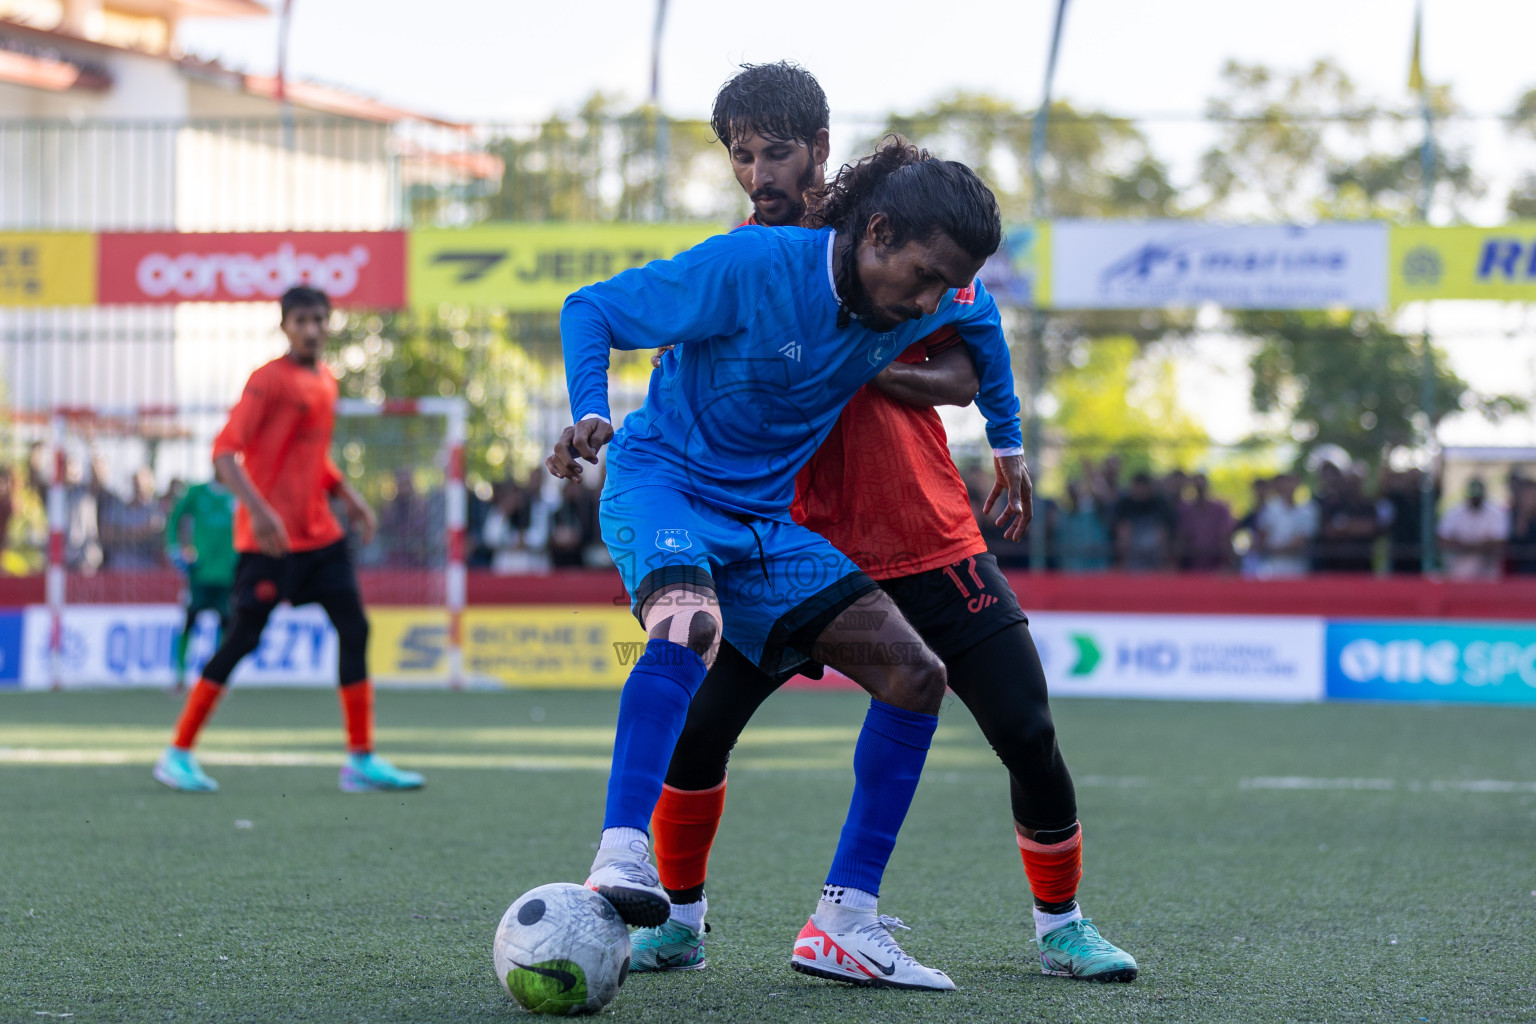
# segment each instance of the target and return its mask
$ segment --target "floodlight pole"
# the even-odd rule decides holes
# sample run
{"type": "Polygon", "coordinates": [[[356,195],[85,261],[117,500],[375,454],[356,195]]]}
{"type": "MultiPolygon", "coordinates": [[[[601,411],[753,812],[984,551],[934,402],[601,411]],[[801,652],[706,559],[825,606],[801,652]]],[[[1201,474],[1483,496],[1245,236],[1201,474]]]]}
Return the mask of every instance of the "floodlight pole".
{"type": "Polygon", "coordinates": [[[652,40],[651,71],[649,98],[655,132],[654,149],[655,169],[654,173],[653,220],[660,221],[666,217],[666,169],[669,153],[669,123],[661,110],[659,100],[660,72],[660,58],[667,4],[667,0],[657,0],[652,40]]]}
{"type": "Polygon", "coordinates": [[[287,94],[286,77],[289,32],[291,21],[292,0],[283,0],[279,18],[278,54],[275,93],[279,105],[284,147],[290,151],[295,148],[293,112],[287,94]]]}
{"type": "MultiPolygon", "coordinates": [[[[1030,154],[1033,230],[1039,232],[1048,214],[1048,206],[1041,165],[1047,149],[1047,135],[1054,77],[1068,0],[1058,0],[1054,18],[1051,40],[1041,99],[1032,120],[1030,154]]],[[[1026,461],[1033,476],[1040,472],[1043,455],[1042,425],[1039,407],[1044,390],[1045,358],[1043,337],[1045,332],[1047,317],[1036,294],[1032,299],[1027,345],[1028,405],[1026,420],[1025,445],[1026,461]]],[[[1029,534],[1029,563],[1032,571],[1044,571],[1048,559],[1046,526],[1043,517],[1031,523],[1029,534]]]]}
{"type": "MultiPolygon", "coordinates": [[[[1423,319],[1420,339],[1421,351],[1420,407],[1425,420],[1423,441],[1428,462],[1420,482],[1420,529],[1421,575],[1429,574],[1437,568],[1435,513],[1435,463],[1437,446],[1437,432],[1434,419],[1434,388],[1435,366],[1429,325],[1431,304],[1427,298],[1423,303],[1423,319]]],[[[1420,101],[1424,132],[1420,155],[1421,177],[1420,221],[1427,226],[1429,222],[1437,168],[1437,156],[1434,138],[1433,117],[1429,89],[1420,76],[1419,85],[1420,101]]],[[[1415,40],[1416,68],[1422,15],[1421,8],[1417,13],[1415,40]]]]}

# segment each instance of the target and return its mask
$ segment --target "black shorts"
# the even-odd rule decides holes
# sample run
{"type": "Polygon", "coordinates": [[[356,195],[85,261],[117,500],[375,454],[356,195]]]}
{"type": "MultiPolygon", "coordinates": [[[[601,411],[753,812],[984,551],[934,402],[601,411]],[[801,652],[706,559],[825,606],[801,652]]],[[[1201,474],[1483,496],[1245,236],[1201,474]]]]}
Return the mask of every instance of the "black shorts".
{"type": "Polygon", "coordinates": [[[992,554],[986,552],[957,561],[949,566],[902,577],[880,581],[880,585],[927,644],[941,660],[948,662],[1007,627],[1028,621],[992,554]]]}
{"type": "Polygon", "coordinates": [[[296,606],[318,602],[328,595],[359,591],[358,583],[347,542],[344,538],[322,548],[275,557],[259,553],[240,553],[234,587],[235,607],[268,610],[282,600],[296,606]]]}

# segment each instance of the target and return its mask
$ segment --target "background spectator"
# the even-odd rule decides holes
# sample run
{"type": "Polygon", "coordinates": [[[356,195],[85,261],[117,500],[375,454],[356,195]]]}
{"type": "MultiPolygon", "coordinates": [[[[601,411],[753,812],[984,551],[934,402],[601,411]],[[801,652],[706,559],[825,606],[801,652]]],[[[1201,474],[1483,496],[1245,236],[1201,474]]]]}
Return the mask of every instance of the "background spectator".
{"type": "Polygon", "coordinates": [[[1516,474],[1511,474],[1511,528],[1507,552],[1507,565],[1509,573],[1524,575],[1536,574],[1536,481],[1516,474]]]}
{"type": "Polygon", "coordinates": [[[1111,549],[1108,531],[1089,482],[1079,479],[1068,483],[1066,507],[1058,514],[1054,536],[1054,559],[1057,567],[1066,572],[1102,571],[1108,568],[1111,560],[1111,549]]]}
{"type": "Polygon", "coordinates": [[[10,523],[15,510],[15,501],[14,472],[10,466],[0,467],[0,557],[5,553],[9,536],[10,523]]]}
{"type": "MultiPolygon", "coordinates": [[[[1422,550],[1423,498],[1421,492],[1424,472],[1415,468],[1404,472],[1387,471],[1384,475],[1378,507],[1379,517],[1384,519],[1387,539],[1387,563],[1391,574],[1418,574],[1422,572],[1422,550]]],[[[1438,486],[1435,487],[1434,504],[1438,504],[1438,486]]]]}
{"type": "Polygon", "coordinates": [[[1150,474],[1140,470],[1134,475],[1129,493],[1121,497],[1114,507],[1113,517],[1115,553],[1118,566],[1128,572],[1161,571],[1172,567],[1172,538],[1174,526],[1174,514],[1166,499],[1155,490],[1150,474]]]}
{"type": "Polygon", "coordinates": [[[1437,531],[1445,561],[1444,569],[1446,577],[1453,580],[1497,580],[1500,575],[1504,545],[1510,534],[1510,516],[1509,511],[1486,500],[1486,486],[1480,478],[1473,478],[1467,485],[1465,501],[1449,509],[1442,518],[1437,531]]]}
{"type": "Polygon", "coordinates": [[[546,547],[548,532],[548,507],[532,499],[528,490],[507,479],[496,488],[493,507],[486,517],[481,540],[491,553],[490,566],[497,573],[545,572],[550,567],[546,547]]]}
{"type": "Polygon", "coordinates": [[[598,507],[596,494],[578,479],[568,479],[563,483],[559,502],[549,515],[549,563],[555,568],[581,568],[587,564],[589,549],[599,540],[598,521],[598,507]]]}
{"type": "Polygon", "coordinates": [[[1228,504],[1209,497],[1209,479],[1203,474],[1197,474],[1191,481],[1193,500],[1180,503],[1177,509],[1176,548],[1179,567],[1184,570],[1198,572],[1219,572],[1230,568],[1233,556],[1232,539],[1234,523],[1228,504]]]}
{"type": "MultiPolygon", "coordinates": [[[[150,569],[161,565],[164,516],[155,488],[153,471],[142,466],[130,477],[130,495],[125,501],[102,485],[97,490],[100,535],[104,566],[115,570],[150,569]]],[[[93,475],[99,480],[105,466],[104,461],[93,461],[93,475]]]]}
{"type": "Polygon", "coordinates": [[[1256,523],[1257,546],[1260,557],[1258,575],[1262,578],[1291,578],[1305,576],[1309,570],[1310,547],[1317,530],[1317,507],[1312,501],[1299,505],[1295,499],[1298,481],[1294,474],[1282,474],[1274,478],[1265,504],[1259,513],[1256,523]]]}
{"type": "Polygon", "coordinates": [[[1375,540],[1379,532],[1379,518],[1375,503],[1365,496],[1362,477],[1353,470],[1344,470],[1326,461],[1320,469],[1320,489],[1317,497],[1318,527],[1313,549],[1313,568],[1321,572],[1369,573],[1373,570],[1375,540]]]}

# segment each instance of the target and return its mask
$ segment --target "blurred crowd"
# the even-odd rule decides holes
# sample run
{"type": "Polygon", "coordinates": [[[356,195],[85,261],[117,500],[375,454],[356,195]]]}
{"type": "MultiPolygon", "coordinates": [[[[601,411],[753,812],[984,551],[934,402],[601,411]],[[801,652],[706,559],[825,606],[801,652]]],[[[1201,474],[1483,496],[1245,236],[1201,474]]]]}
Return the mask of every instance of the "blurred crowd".
{"type": "MultiPolygon", "coordinates": [[[[1044,532],[1045,569],[1067,573],[1107,571],[1221,573],[1264,579],[1293,578],[1315,573],[1414,574],[1422,572],[1422,474],[1417,470],[1374,474],[1324,461],[1310,474],[1283,473],[1254,480],[1248,500],[1238,509],[1214,495],[1203,473],[1124,471],[1118,456],[1081,463],[1058,497],[1036,494],[1033,530],[1044,532]]],[[[523,477],[468,490],[465,558],[469,568],[508,574],[611,566],[601,538],[598,517],[599,473],[590,480],[555,481],[540,468],[523,477]]],[[[72,572],[151,569],[167,565],[166,520],[184,485],[174,479],[160,492],[148,467],[132,470],[117,488],[104,458],[65,461],[63,557],[72,572]]],[[[1504,482],[1509,504],[1493,501],[1484,480],[1475,477],[1448,503],[1441,500],[1438,481],[1431,481],[1436,517],[1430,525],[1441,573],[1452,580],[1496,579],[1506,575],[1536,575],[1536,481],[1515,470],[1504,482]]],[[[419,489],[410,470],[398,469],[375,498],[381,527],[377,539],[357,553],[362,566],[401,569],[439,567],[445,559],[445,496],[440,488],[419,489]]],[[[51,471],[46,451],[38,445],[22,471],[0,466],[0,553],[24,531],[14,515],[28,489],[41,509],[51,471]]],[[[994,481],[991,466],[985,463],[970,467],[965,476],[982,534],[1004,568],[1029,568],[1032,563],[1032,538],[1011,542],[981,509],[994,481]]]]}
{"type": "MultiPolygon", "coordinates": [[[[1205,475],[1177,470],[1158,476],[1142,470],[1124,476],[1119,458],[1111,455],[1098,463],[1084,460],[1060,499],[1036,497],[1034,530],[1044,530],[1046,568],[1063,572],[1099,571],[1225,573],[1263,579],[1296,578],[1314,573],[1413,574],[1423,572],[1423,472],[1384,470],[1369,481],[1364,471],[1323,461],[1309,477],[1289,472],[1255,479],[1246,507],[1236,509],[1213,495],[1205,475]]],[[[1444,577],[1459,580],[1489,580],[1504,576],[1536,574],[1536,481],[1516,471],[1508,476],[1509,506],[1490,501],[1485,481],[1474,477],[1450,507],[1442,506],[1439,481],[1431,481],[1433,507],[1440,510],[1429,526],[1444,577]]],[[[1025,568],[1031,565],[1032,540],[1010,541],[981,509],[993,485],[992,467],[982,464],[965,474],[973,505],[989,548],[1004,567],[1025,568]]]]}

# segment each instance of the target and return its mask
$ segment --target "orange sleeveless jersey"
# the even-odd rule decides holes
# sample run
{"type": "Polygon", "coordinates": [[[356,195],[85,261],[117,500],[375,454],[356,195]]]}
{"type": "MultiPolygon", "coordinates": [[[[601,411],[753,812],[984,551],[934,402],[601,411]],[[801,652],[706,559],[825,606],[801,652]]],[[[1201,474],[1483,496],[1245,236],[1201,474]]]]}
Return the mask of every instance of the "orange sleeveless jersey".
{"type": "MultiPolygon", "coordinates": [[[[964,483],[950,456],[945,430],[936,409],[907,406],[868,384],[853,396],[824,443],[796,477],[796,496],[791,511],[794,520],[825,537],[875,580],[893,579],[939,568],[986,550],[964,483]]],[[[898,359],[915,364],[962,341],[951,327],[909,347],[898,359]]]]}
{"type": "MultiPolygon", "coordinates": [[[[329,494],[343,478],[329,456],[338,388],[334,377],[322,361],[313,371],[280,356],[253,372],[225,427],[214,440],[213,455],[238,454],[255,489],[265,499],[285,526],[293,552],[316,550],[338,541],[345,533],[329,507],[329,494]]],[[[235,548],[242,552],[259,552],[246,507],[239,505],[235,522],[235,548]]]]}

